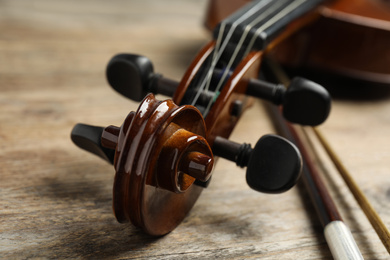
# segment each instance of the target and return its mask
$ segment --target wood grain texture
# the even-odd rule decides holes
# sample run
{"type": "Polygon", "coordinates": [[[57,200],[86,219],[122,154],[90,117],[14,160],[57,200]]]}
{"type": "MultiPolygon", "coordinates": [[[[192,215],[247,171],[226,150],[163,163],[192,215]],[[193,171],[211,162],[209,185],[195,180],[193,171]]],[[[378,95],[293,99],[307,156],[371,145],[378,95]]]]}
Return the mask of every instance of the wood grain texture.
{"type": "MultiPolygon", "coordinates": [[[[70,130],[78,122],[103,126],[120,125],[129,111],[137,108],[138,104],[122,97],[109,88],[104,77],[105,66],[110,58],[118,52],[130,52],[142,54],[152,59],[156,70],[171,78],[179,79],[199,49],[210,38],[202,26],[206,0],[168,0],[162,1],[142,0],[120,1],[0,0],[0,254],[5,259],[37,258],[178,259],[243,258],[280,259],[333,259],[324,239],[320,223],[302,184],[281,195],[260,194],[249,189],[245,182],[245,172],[232,163],[218,160],[212,182],[183,223],[171,233],[158,239],[149,237],[131,226],[117,223],[112,212],[113,168],[102,160],[77,148],[70,140],[70,130]]],[[[330,118],[321,128],[328,139],[386,224],[390,226],[390,137],[390,96],[387,90],[380,98],[342,99],[335,100],[330,118]]],[[[346,223],[350,228],[365,259],[389,259],[388,254],[337,172],[326,159],[327,183],[346,223]]],[[[273,131],[271,124],[261,104],[256,103],[242,118],[232,137],[234,141],[255,143],[260,136],[273,131]]]]}

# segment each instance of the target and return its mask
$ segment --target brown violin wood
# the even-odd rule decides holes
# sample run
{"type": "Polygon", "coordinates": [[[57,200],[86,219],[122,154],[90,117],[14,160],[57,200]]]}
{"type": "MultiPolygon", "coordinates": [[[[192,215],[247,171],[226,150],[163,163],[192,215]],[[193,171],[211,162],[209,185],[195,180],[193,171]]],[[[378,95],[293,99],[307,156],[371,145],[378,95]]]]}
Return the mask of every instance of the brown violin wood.
{"type": "Polygon", "coordinates": [[[131,222],[136,226],[141,228],[149,234],[157,236],[164,235],[171,231],[182,221],[197,199],[202,189],[193,184],[196,178],[203,182],[209,180],[213,164],[213,156],[210,148],[204,138],[206,131],[202,116],[194,107],[188,106],[179,107],[169,100],[165,101],[157,101],[151,93],[143,101],[137,111],[129,114],[120,128],[110,126],[105,129],[102,136],[102,144],[108,148],[112,148],[116,150],[114,165],[116,172],[113,191],[113,206],[116,218],[120,222],[131,222]]]}

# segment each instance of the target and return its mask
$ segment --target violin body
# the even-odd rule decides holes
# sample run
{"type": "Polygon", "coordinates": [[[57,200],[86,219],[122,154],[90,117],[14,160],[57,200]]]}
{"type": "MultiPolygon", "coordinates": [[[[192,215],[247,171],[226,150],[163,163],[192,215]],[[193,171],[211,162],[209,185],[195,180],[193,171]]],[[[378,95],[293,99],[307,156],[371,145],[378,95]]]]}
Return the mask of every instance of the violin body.
{"type": "MultiPolygon", "coordinates": [[[[319,5],[313,13],[313,20],[291,36],[276,46],[270,53],[276,60],[287,68],[306,75],[316,75],[320,73],[337,78],[342,77],[346,79],[380,85],[390,85],[390,35],[390,2],[382,0],[339,0],[335,1],[327,1],[323,4],[319,5]]],[[[206,18],[206,26],[211,29],[221,20],[238,8],[251,1],[239,0],[224,1],[220,0],[212,0],[209,5],[208,14],[206,18]]]]}

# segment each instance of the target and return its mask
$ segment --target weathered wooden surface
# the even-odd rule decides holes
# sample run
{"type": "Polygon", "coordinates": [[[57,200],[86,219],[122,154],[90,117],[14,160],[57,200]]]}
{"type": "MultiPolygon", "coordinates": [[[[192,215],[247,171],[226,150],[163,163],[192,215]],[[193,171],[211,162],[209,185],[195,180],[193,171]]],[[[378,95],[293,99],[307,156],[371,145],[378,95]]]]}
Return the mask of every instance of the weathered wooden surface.
{"type": "MultiPolygon", "coordinates": [[[[130,226],[116,223],[111,208],[113,173],[112,166],[74,146],[69,137],[73,125],[79,122],[97,125],[120,125],[129,110],[137,109],[137,104],[122,97],[109,88],[104,77],[105,64],[117,52],[133,52],[148,56],[153,60],[156,70],[178,80],[198,50],[209,37],[201,25],[206,1],[192,0],[75,1],[27,0],[0,0],[0,252],[0,258],[142,258],[177,259],[200,258],[332,259],[323,237],[321,227],[305,191],[299,186],[282,195],[266,195],[250,190],[245,183],[244,172],[232,163],[219,161],[210,187],[204,191],[199,200],[184,222],[170,234],[159,239],[151,238],[130,226]]],[[[330,118],[322,129],[386,224],[390,227],[390,137],[390,97],[388,93],[381,98],[357,100],[336,100],[330,118]]],[[[388,259],[387,253],[343,182],[330,166],[328,183],[345,219],[366,259],[388,259]]],[[[257,103],[244,117],[231,139],[255,143],[262,134],[274,131],[261,105],[257,103]]]]}

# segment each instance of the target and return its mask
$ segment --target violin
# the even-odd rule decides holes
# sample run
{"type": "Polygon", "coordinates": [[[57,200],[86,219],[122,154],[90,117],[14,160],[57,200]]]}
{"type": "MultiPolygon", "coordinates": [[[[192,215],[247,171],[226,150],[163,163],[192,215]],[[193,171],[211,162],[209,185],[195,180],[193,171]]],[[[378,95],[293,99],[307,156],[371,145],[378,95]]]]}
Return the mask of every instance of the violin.
{"type": "Polygon", "coordinates": [[[155,73],[151,60],[143,56],[124,53],[116,55],[109,61],[106,71],[107,80],[112,88],[129,99],[141,102],[137,110],[129,113],[121,126],[102,127],[78,124],[72,129],[71,138],[75,144],[114,165],[115,171],[113,194],[113,208],[116,219],[121,223],[130,222],[154,237],[167,234],[179,225],[193,206],[203,190],[212,179],[212,169],[218,157],[233,161],[240,167],[246,167],[246,180],[249,186],[256,191],[268,193],[280,193],[288,190],[295,185],[301,174],[302,162],[300,153],[294,144],[280,136],[269,134],[262,136],[252,149],[251,144],[240,144],[228,139],[242,115],[255,98],[266,100],[279,107],[285,119],[293,123],[314,126],[323,123],[329,115],[332,100],[327,90],[315,82],[299,77],[294,78],[288,86],[273,83],[259,78],[262,62],[268,52],[276,48],[298,31],[313,21],[318,12],[317,8],[323,1],[313,0],[275,1],[267,0],[245,1],[231,1],[225,5],[233,8],[219,17],[215,14],[226,1],[210,1],[208,25],[215,27],[212,40],[197,55],[179,82],[155,73]],[[160,101],[155,98],[155,93],[171,97],[171,99],[160,101]],[[240,8],[244,2],[249,2],[240,8]]]}

